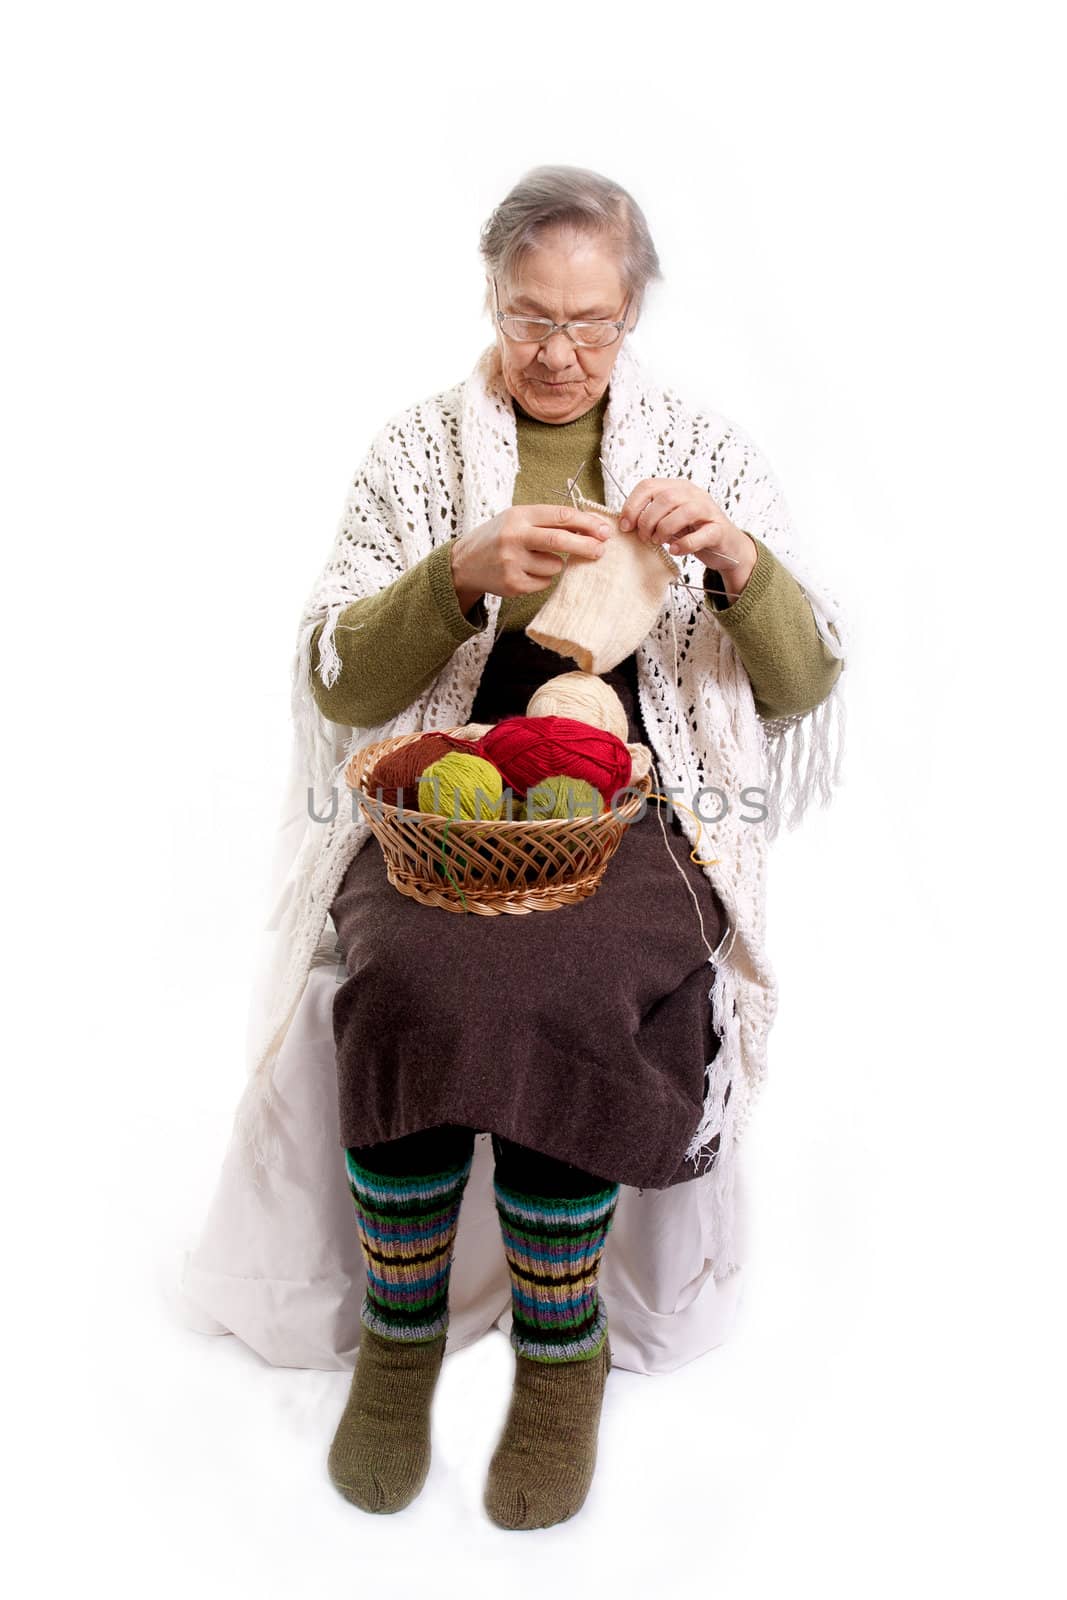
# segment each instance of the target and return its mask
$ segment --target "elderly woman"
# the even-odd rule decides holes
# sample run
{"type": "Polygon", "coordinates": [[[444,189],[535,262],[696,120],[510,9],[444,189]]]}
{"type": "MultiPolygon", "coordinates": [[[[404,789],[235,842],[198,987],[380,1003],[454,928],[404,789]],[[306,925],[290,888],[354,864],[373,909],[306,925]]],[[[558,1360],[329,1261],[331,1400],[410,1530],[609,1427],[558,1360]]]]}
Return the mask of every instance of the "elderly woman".
{"type": "Polygon", "coordinates": [[[738,428],[688,408],[644,373],[627,342],[660,266],[640,207],[617,183],[583,169],[543,167],[526,174],[490,217],[480,240],[495,341],[463,384],[411,407],[383,428],[355,480],[332,556],[303,614],[294,707],[321,777],[340,773],[330,728],[344,729],[344,753],[396,731],[492,724],[527,709],[535,690],[575,666],[528,632],[570,563],[598,563],[609,539],[628,537],[667,549],[682,573],[649,634],[602,675],[622,701],[628,741],[652,752],[657,792],[681,798],[684,821],[653,806],[630,827],[595,896],[545,915],[454,916],[400,895],[388,882],[381,851],[349,833],[328,903],[348,971],[333,1010],[341,1136],[367,1278],[358,1360],[327,1464],[339,1492],[365,1511],[396,1512],[416,1496],[429,1470],[429,1410],[445,1349],[450,1269],[460,1206],[478,1131],[492,1135],[495,1198],[512,1287],[513,1398],[485,1485],[485,1510],[503,1528],[547,1527],[576,1513],[589,1491],[611,1344],[596,1279],[621,1183],[667,1189],[708,1170],[741,1127],[730,1108],[751,1091],[767,1016],[760,907],[764,818],[777,822],[787,787],[767,753],[831,695],[843,661],[831,604],[797,579],[783,506],[768,467],[738,428]],[[714,858],[691,849],[700,789],[718,791],[714,858]]]}

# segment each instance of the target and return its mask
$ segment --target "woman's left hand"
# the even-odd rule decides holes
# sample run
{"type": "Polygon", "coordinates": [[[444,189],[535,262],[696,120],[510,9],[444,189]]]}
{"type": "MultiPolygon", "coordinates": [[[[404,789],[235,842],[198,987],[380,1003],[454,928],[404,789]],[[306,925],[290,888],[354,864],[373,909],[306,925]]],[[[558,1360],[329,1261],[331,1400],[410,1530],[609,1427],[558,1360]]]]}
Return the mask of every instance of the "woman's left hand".
{"type": "Polygon", "coordinates": [[[721,572],[728,592],[737,595],[742,591],[755,566],[758,552],[753,539],[729,519],[708,493],[690,480],[648,478],[640,481],[627,498],[620,512],[619,527],[623,532],[633,527],[638,537],[650,543],[662,544],[673,555],[695,554],[708,568],[721,572]]]}

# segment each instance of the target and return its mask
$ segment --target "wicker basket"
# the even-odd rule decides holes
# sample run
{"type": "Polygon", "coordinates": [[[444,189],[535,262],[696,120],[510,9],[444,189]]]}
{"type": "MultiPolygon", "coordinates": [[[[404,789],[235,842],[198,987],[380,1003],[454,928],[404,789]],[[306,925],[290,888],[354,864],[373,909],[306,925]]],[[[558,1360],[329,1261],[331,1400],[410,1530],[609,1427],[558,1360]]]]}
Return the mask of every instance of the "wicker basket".
{"type": "Polygon", "coordinates": [[[382,802],[366,786],[368,777],[383,756],[424,736],[421,730],[365,746],[353,754],[344,772],[347,786],[360,794],[359,805],[384,853],[388,879],[401,893],[425,904],[451,911],[490,915],[550,911],[581,901],[595,893],[610,860],[621,843],[627,827],[641,812],[652,785],[649,774],[633,779],[623,801],[596,817],[552,818],[524,821],[451,819],[426,813],[417,815],[382,802]]]}

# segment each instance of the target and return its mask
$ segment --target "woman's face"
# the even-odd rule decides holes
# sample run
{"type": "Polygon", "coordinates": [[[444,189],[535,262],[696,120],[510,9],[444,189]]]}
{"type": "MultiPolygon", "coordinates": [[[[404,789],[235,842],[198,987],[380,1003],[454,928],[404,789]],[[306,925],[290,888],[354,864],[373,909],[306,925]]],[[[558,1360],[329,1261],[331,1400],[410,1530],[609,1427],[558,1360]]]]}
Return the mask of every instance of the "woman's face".
{"type": "MultiPolygon", "coordinates": [[[[622,319],[627,297],[614,257],[600,241],[555,231],[546,232],[509,280],[498,280],[499,308],[503,313],[547,317],[558,323],[578,319],[622,319]]],[[[575,346],[566,334],[558,331],[542,344],[513,342],[495,323],[504,381],[511,396],[531,415],[546,422],[563,423],[573,420],[594,406],[606,390],[626,332],[636,324],[636,310],[631,305],[626,329],[615,342],[602,350],[575,346]]]]}

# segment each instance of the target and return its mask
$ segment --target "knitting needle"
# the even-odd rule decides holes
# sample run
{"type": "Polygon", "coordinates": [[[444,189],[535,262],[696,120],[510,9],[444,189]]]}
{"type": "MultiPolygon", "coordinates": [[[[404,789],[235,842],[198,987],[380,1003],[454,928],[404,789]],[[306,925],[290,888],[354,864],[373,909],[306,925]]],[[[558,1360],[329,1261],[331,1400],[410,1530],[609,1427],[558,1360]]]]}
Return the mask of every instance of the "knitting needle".
{"type": "MultiPolygon", "coordinates": [[[[568,493],[573,504],[578,481],[587,464],[587,458],[579,467],[573,478],[567,480],[568,493]]],[[[696,593],[707,594],[708,592],[704,587],[685,583],[678,576],[670,581],[677,587],[683,587],[696,593]]],[[[601,457],[601,464],[621,494],[622,490],[601,457]]],[[[739,593],[727,590],[724,585],[723,593],[727,599],[734,600],[740,597],[739,593]]]]}
{"type": "MultiPolygon", "coordinates": [[[[674,580],[674,586],[685,588],[693,592],[708,595],[718,593],[718,591],[709,591],[703,586],[699,586],[685,583],[680,580],[674,580]]],[[[739,598],[741,592],[735,592],[724,589],[722,592],[726,598],[733,600],[739,598]]]]}
{"type": "Polygon", "coordinates": [[[568,480],[567,491],[573,505],[575,491],[582,472],[587,464],[587,458],[579,467],[573,478],[568,480]]]}
{"type": "MultiPolygon", "coordinates": [[[[576,488],[582,472],[588,464],[588,457],[579,467],[573,478],[567,480],[568,494],[573,504],[576,488]]],[[[684,583],[679,576],[671,580],[676,586],[685,588],[697,593],[706,594],[704,587],[684,583]]],[[[617,490],[626,498],[625,494],[618,482],[614,477],[603,458],[599,457],[600,463],[617,490]]],[[[724,586],[724,596],[732,601],[739,598],[739,593],[727,590],[724,586]]],[[[738,564],[735,558],[725,558],[733,564],[738,564]]],[[[663,549],[662,544],[659,548],[663,549]]]]}
{"type": "MultiPolygon", "coordinates": [[[[611,471],[604,459],[601,455],[598,459],[603,470],[608,476],[624,501],[629,497],[611,471]]],[[[724,552],[715,549],[712,551],[733,566],[741,564],[738,558],[727,557],[724,552]]],[[[682,585],[686,587],[694,587],[690,585],[682,585]]]]}

